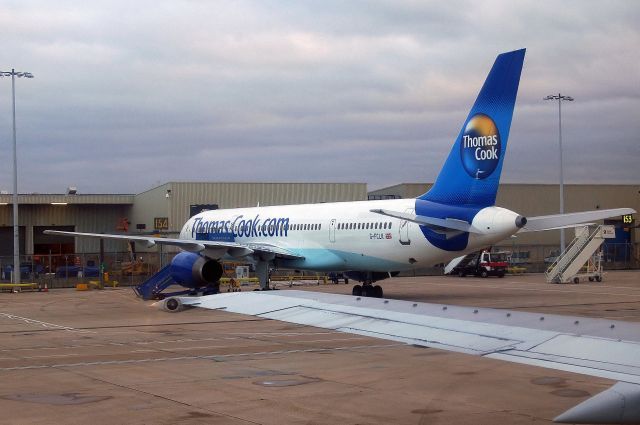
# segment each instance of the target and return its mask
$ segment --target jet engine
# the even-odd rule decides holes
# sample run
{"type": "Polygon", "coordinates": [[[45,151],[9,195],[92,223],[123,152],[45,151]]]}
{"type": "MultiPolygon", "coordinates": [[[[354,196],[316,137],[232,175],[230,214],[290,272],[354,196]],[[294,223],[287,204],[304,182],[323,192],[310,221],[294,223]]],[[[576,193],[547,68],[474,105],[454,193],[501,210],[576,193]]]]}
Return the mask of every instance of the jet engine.
{"type": "Polygon", "coordinates": [[[218,261],[211,259],[189,252],[181,252],[174,257],[170,266],[170,273],[175,282],[187,288],[198,288],[207,286],[218,282],[223,273],[222,265],[218,261]]]}

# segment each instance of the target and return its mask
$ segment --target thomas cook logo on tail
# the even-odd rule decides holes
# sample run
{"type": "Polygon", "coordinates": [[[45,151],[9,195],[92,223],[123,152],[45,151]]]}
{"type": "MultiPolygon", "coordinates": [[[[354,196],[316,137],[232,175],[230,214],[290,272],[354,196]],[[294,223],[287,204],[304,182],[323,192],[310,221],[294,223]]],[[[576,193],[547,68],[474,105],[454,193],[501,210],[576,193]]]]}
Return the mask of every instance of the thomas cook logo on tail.
{"type": "Polygon", "coordinates": [[[465,128],[460,145],[461,160],[466,172],[474,179],[482,179],[486,178],[492,174],[498,164],[501,153],[501,141],[497,126],[493,120],[488,116],[484,114],[475,114],[468,122],[465,128]]]}

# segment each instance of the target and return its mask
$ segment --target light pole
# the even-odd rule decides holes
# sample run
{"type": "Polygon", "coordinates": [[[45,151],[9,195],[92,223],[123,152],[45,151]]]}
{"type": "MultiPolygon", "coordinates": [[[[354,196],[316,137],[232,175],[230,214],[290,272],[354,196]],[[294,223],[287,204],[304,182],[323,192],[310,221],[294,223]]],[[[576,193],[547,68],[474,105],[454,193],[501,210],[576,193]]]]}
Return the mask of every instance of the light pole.
{"type": "MultiPolygon", "coordinates": [[[[560,169],[560,184],[559,188],[560,194],[560,214],[564,214],[564,210],[563,165],[562,133],[561,114],[561,105],[562,101],[575,101],[571,96],[564,96],[559,93],[556,95],[550,95],[546,96],[543,100],[558,100],[559,122],[559,147],[560,169]]],[[[565,250],[565,233],[563,227],[560,231],[560,256],[565,250]]]]}
{"type": "Polygon", "coordinates": [[[13,120],[13,206],[13,237],[14,241],[13,260],[13,284],[19,284],[21,279],[19,252],[19,233],[18,210],[17,168],[16,130],[15,87],[15,78],[33,78],[32,74],[28,72],[18,72],[13,69],[10,71],[0,71],[0,77],[7,77],[11,76],[12,80],[12,98],[13,120]]]}

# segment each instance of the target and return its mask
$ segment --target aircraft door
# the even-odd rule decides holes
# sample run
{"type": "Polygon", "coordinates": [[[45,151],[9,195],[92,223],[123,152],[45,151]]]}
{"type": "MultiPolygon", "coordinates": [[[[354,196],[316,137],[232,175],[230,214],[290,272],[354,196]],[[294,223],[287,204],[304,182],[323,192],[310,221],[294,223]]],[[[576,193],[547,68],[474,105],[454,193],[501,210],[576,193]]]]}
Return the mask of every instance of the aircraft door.
{"type": "MultiPolygon", "coordinates": [[[[399,231],[399,238],[400,244],[405,245],[410,245],[411,241],[410,242],[409,231],[409,222],[405,220],[404,220],[400,222],[399,231]]],[[[414,213],[414,209],[409,208],[405,210],[405,213],[409,214],[413,214],[414,213]]]]}
{"type": "Polygon", "coordinates": [[[329,236],[330,242],[335,243],[335,239],[336,223],[336,219],[331,219],[329,229],[329,236]]]}

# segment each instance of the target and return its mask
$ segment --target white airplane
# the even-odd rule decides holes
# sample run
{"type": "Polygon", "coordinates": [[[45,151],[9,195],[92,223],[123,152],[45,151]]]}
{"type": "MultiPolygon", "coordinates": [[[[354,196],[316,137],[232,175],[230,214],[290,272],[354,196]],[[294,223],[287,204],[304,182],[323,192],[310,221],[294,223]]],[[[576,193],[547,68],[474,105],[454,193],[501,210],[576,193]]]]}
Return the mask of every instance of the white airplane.
{"type": "MultiPolygon", "coordinates": [[[[165,283],[177,283],[187,288],[207,294],[217,292],[223,271],[220,261],[224,259],[238,259],[254,263],[261,288],[268,289],[269,268],[342,272],[363,283],[353,287],[353,295],[383,297],[382,287],[372,284],[402,271],[431,266],[494,244],[519,232],[559,228],[635,212],[626,208],[527,218],[517,213],[494,205],[508,140],[511,121],[525,53],[523,49],[498,56],[473,106],[433,187],[425,194],[415,199],[409,199],[275,206],[207,211],[190,218],[184,225],[177,239],[146,236],[112,235],[48,230],[44,233],[70,236],[119,239],[142,243],[149,247],[159,244],[179,246],[183,252],[176,255],[166,273],[170,278],[165,283]]],[[[158,296],[156,284],[153,295],[158,296]]]]}
{"type": "Polygon", "coordinates": [[[182,250],[157,277],[137,289],[144,297],[163,295],[156,290],[173,282],[188,288],[185,292],[217,293],[222,272],[221,259],[232,258],[255,263],[262,290],[267,289],[269,267],[344,272],[363,283],[353,287],[353,296],[295,291],[232,293],[190,297],[170,296],[159,304],[168,311],[180,311],[188,307],[217,309],[425,346],[609,378],[619,383],[555,418],[558,422],[579,423],[640,423],[640,325],[633,323],[584,318],[374,299],[382,296],[382,288],[374,283],[400,271],[444,262],[498,242],[520,232],[556,229],[636,212],[629,208],[592,211],[525,218],[517,213],[494,205],[525,53],[524,49],[498,56],[433,187],[425,194],[415,199],[277,206],[206,211],[189,219],[176,239],[154,237],[53,231],[44,233],[83,237],[121,239],[144,244],[149,247],[159,244],[178,246],[182,250]]]}

